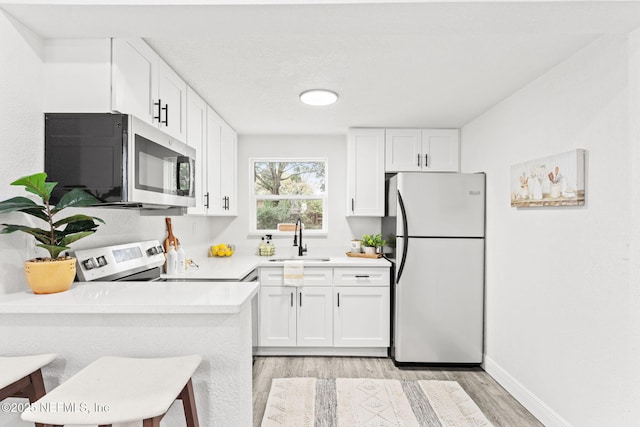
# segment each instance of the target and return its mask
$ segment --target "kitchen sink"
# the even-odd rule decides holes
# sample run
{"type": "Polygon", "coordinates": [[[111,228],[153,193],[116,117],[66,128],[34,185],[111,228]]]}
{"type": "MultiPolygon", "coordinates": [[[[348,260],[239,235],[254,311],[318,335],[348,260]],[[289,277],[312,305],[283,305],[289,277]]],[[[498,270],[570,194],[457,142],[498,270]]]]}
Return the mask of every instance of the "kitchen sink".
{"type": "Polygon", "coordinates": [[[312,258],[306,257],[287,257],[285,258],[272,258],[267,261],[272,262],[282,262],[292,260],[299,260],[307,262],[325,262],[330,261],[329,257],[312,258]]]}

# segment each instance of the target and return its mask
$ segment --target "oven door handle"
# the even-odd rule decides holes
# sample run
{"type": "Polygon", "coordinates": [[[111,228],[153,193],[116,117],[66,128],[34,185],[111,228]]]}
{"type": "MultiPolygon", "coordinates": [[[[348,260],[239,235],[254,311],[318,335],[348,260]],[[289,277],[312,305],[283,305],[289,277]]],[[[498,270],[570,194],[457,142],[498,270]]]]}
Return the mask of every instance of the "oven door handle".
{"type": "Polygon", "coordinates": [[[176,166],[176,180],[177,178],[176,186],[177,194],[181,196],[189,196],[191,193],[191,188],[193,183],[192,176],[192,163],[190,158],[186,156],[178,156],[176,166]]]}

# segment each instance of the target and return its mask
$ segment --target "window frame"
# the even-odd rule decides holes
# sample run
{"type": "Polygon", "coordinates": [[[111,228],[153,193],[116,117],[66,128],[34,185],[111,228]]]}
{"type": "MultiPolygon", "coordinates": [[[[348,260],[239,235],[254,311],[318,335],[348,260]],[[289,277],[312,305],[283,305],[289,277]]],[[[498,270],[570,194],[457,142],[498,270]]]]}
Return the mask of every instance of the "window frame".
{"type": "Polygon", "coordinates": [[[322,200],[322,228],[318,230],[303,229],[306,236],[327,236],[329,227],[328,224],[328,199],[329,177],[329,162],[327,157],[249,157],[249,184],[250,188],[249,203],[249,235],[264,236],[266,233],[274,236],[291,236],[292,232],[288,231],[268,230],[257,230],[257,200],[322,200]],[[322,196],[310,195],[257,195],[255,186],[254,171],[256,162],[323,162],[325,167],[325,190],[322,196]]]}

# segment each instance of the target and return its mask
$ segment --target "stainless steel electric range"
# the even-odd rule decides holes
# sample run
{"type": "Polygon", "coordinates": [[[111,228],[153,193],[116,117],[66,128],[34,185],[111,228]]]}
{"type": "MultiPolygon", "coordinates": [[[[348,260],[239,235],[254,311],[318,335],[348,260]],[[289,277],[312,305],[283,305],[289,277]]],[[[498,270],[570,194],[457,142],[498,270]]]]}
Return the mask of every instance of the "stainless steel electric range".
{"type": "Polygon", "coordinates": [[[77,260],[76,270],[77,274],[77,280],[85,282],[94,281],[159,281],[165,259],[164,250],[162,245],[156,240],[145,241],[109,246],[98,248],[77,250],[71,253],[77,260]]]}

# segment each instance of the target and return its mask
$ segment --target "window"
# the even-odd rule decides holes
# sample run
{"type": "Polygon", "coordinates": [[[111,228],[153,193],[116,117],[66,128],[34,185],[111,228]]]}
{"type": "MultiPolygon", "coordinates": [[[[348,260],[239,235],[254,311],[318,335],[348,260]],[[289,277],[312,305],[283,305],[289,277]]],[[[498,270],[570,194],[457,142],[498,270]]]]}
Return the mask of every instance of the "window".
{"type": "Polygon", "coordinates": [[[265,234],[291,233],[298,218],[302,220],[303,226],[306,233],[315,234],[327,233],[327,218],[326,214],[327,200],[327,159],[250,159],[250,170],[252,171],[251,212],[251,232],[265,234]]]}

